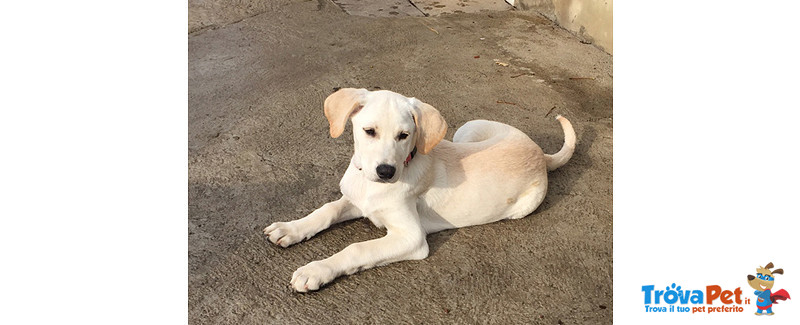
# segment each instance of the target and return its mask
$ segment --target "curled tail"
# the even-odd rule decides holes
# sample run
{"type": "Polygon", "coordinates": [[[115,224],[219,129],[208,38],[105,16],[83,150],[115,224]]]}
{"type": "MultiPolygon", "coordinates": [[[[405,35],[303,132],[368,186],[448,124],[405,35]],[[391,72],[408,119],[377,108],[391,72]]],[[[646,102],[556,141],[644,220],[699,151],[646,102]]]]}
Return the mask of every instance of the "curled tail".
{"type": "Polygon", "coordinates": [[[564,132],[565,138],[564,144],[558,152],[552,155],[544,154],[548,171],[554,170],[562,166],[568,162],[574,151],[576,143],[576,134],[571,124],[567,119],[560,115],[556,116],[556,118],[560,123],[564,132]]]}

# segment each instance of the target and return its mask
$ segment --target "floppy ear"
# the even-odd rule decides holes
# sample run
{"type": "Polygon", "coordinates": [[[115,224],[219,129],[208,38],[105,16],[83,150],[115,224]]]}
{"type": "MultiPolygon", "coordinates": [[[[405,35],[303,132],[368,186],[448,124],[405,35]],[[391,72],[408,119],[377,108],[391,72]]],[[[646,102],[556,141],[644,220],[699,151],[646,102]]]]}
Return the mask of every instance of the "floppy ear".
{"type": "Polygon", "coordinates": [[[777,269],[771,272],[774,274],[784,274],[784,272],[782,268],[778,268],[780,269],[777,269]]]}
{"type": "Polygon", "coordinates": [[[430,152],[444,137],[447,130],[447,126],[446,122],[438,111],[432,106],[416,99],[412,97],[413,106],[412,113],[417,129],[416,147],[419,153],[426,154],[430,152]]]}
{"type": "Polygon", "coordinates": [[[368,92],[366,89],[345,88],[337,91],[327,97],[324,103],[324,113],[329,122],[330,134],[333,138],[339,137],[342,133],[350,116],[362,108],[365,97],[368,92]]]}
{"type": "Polygon", "coordinates": [[[770,269],[774,267],[774,266],[772,262],[770,262],[763,268],[770,269]]]}

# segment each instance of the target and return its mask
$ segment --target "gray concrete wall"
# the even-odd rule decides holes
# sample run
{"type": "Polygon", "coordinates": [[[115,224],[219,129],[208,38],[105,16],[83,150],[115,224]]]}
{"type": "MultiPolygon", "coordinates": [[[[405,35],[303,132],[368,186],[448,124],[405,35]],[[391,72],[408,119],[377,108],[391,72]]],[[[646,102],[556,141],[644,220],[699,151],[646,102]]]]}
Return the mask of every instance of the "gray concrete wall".
{"type": "Polygon", "coordinates": [[[563,27],[575,33],[586,42],[590,42],[598,46],[613,56],[613,0],[516,0],[515,6],[520,9],[527,10],[537,10],[563,27]]]}
{"type": "MultiPolygon", "coordinates": [[[[593,43],[608,53],[613,55],[613,0],[514,0],[513,5],[519,9],[526,10],[536,10],[566,29],[576,34],[586,43],[593,43]]],[[[248,0],[189,0],[189,20],[188,28],[189,34],[209,27],[216,28],[268,11],[275,11],[291,3],[291,0],[272,0],[268,1],[248,0]]],[[[426,6],[426,1],[414,1],[423,12],[434,15],[438,15],[438,11],[466,11],[470,8],[497,10],[489,1],[471,3],[471,7],[450,6],[450,8],[440,8],[432,5],[426,6]]],[[[315,0],[319,7],[328,4],[333,4],[332,0],[315,0]]],[[[398,0],[398,5],[405,4],[406,0],[398,0]]],[[[440,1],[435,1],[431,3],[445,3],[440,1]]],[[[393,10],[386,10],[387,15],[393,10]]],[[[394,1],[382,1],[389,3],[394,1]]]]}

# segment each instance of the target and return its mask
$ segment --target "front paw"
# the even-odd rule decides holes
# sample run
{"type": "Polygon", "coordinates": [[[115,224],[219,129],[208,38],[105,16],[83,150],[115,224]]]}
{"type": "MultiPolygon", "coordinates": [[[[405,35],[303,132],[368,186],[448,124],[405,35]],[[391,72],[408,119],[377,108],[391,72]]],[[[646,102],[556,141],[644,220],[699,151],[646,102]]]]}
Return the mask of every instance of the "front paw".
{"type": "Polygon", "coordinates": [[[333,270],[322,262],[318,261],[314,261],[296,270],[293,274],[290,284],[293,289],[299,292],[305,292],[318,290],[323,285],[333,280],[336,276],[333,270]]]}
{"type": "Polygon", "coordinates": [[[297,226],[294,222],[276,222],[265,228],[264,231],[270,241],[275,244],[283,247],[287,247],[291,245],[299,242],[305,239],[304,234],[300,232],[297,226]]]}

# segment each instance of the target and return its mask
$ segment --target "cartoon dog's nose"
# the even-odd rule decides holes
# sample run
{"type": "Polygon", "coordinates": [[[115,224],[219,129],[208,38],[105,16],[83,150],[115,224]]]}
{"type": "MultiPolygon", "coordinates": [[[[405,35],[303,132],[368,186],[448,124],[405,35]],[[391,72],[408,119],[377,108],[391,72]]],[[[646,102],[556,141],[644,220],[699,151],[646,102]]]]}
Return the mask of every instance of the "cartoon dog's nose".
{"type": "Polygon", "coordinates": [[[752,280],[756,277],[752,275],[748,275],[747,278],[748,280],[752,280]]]}
{"type": "Polygon", "coordinates": [[[380,164],[382,165],[377,166],[376,170],[377,174],[380,178],[385,180],[390,179],[393,177],[396,170],[394,166],[392,166],[385,164],[380,164]]]}

